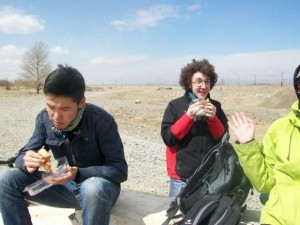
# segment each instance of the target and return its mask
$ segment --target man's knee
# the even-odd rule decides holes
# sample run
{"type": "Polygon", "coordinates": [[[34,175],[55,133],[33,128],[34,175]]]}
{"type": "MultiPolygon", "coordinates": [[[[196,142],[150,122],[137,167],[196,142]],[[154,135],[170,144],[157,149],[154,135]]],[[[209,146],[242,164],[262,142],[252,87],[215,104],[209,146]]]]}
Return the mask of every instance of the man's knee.
{"type": "Polygon", "coordinates": [[[105,200],[114,203],[118,196],[120,191],[120,187],[116,184],[109,181],[103,178],[97,177],[92,177],[86,180],[81,184],[80,193],[82,200],[84,199],[87,201],[95,201],[95,197],[96,198],[100,200],[105,200]]]}
{"type": "Polygon", "coordinates": [[[13,168],[15,169],[8,168],[10,169],[4,169],[0,170],[0,196],[1,202],[3,198],[7,196],[16,196],[21,197],[23,189],[22,183],[20,178],[22,175],[21,171],[17,169],[13,168]]]}
{"type": "Polygon", "coordinates": [[[12,169],[10,168],[6,169],[1,169],[0,172],[0,180],[1,186],[4,185],[10,185],[10,184],[14,186],[15,181],[19,179],[20,176],[22,176],[21,171],[15,168],[12,169]]]}
{"type": "Polygon", "coordinates": [[[0,186],[1,192],[6,188],[21,189],[23,190],[27,185],[33,182],[36,178],[27,174],[16,168],[10,168],[8,169],[4,169],[0,170],[0,186]]]}

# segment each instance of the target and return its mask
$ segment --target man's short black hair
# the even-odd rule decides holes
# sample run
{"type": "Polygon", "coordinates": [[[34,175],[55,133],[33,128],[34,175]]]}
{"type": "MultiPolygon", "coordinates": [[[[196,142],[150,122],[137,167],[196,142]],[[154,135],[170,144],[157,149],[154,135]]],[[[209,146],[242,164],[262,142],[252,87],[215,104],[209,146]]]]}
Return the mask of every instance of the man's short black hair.
{"type": "Polygon", "coordinates": [[[76,69],[66,65],[66,66],[59,64],[57,69],[51,72],[48,76],[45,81],[44,88],[43,87],[44,94],[51,94],[57,96],[71,97],[75,102],[79,103],[82,98],[84,97],[85,87],[85,82],[83,77],[81,73],[76,69]]]}

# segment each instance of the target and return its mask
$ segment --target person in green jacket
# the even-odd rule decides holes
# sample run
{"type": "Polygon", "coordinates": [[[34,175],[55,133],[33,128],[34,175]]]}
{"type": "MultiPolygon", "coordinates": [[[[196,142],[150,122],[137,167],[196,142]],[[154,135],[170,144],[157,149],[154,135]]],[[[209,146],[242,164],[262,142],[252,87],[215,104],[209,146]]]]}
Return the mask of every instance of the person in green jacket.
{"type": "Polygon", "coordinates": [[[243,112],[238,112],[233,114],[231,119],[228,123],[230,129],[235,135],[237,140],[234,146],[246,174],[254,187],[258,192],[265,193],[269,193],[269,198],[262,209],[260,219],[260,224],[283,225],[296,225],[300,224],[300,104],[300,65],[296,68],[293,80],[294,87],[298,100],[292,104],[292,111],[286,116],[275,121],[269,128],[265,136],[261,145],[254,138],[255,127],[253,121],[243,112]]]}

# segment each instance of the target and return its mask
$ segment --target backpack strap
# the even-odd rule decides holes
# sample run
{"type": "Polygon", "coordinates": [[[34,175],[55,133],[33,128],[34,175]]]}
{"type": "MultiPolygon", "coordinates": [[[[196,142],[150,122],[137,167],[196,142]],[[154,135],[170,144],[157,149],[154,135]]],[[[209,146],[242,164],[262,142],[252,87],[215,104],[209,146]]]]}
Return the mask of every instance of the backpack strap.
{"type": "Polygon", "coordinates": [[[14,166],[14,164],[16,159],[21,153],[25,146],[20,149],[18,151],[16,155],[5,160],[0,160],[0,165],[7,165],[9,167],[13,168],[14,166]]]}
{"type": "Polygon", "coordinates": [[[171,220],[177,218],[178,218],[183,215],[179,214],[181,215],[176,215],[179,209],[179,206],[177,200],[177,196],[171,203],[169,208],[167,209],[166,214],[167,218],[162,225],[168,225],[171,220]]]}
{"type": "Polygon", "coordinates": [[[229,140],[230,136],[228,131],[227,131],[223,134],[221,142],[223,143],[227,143],[229,140]]]}
{"type": "MultiPolygon", "coordinates": [[[[227,151],[230,146],[233,149],[232,145],[228,142],[229,140],[229,134],[227,131],[223,136],[221,140],[218,145],[215,146],[212,150],[216,152],[214,155],[215,156],[214,160],[215,159],[214,165],[211,172],[210,180],[215,180],[218,176],[220,172],[223,169],[224,165],[228,162],[225,160],[227,157],[227,151]]],[[[211,153],[210,155],[212,155],[211,153]]]]}
{"type": "Polygon", "coordinates": [[[12,157],[6,160],[0,160],[0,165],[7,165],[9,167],[13,168],[14,167],[13,164],[14,164],[17,157],[15,156],[13,157],[12,157]]]}

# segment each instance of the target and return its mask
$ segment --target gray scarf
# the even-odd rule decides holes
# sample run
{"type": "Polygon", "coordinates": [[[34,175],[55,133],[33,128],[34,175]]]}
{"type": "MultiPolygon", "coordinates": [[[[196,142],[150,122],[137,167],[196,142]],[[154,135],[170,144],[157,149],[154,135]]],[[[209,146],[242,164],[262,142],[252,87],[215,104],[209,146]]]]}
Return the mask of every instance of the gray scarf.
{"type": "Polygon", "coordinates": [[[62,130],[63,131],[67,132],[72,130],[76,128],[80,122],[82,118],[83,113],[85,109],[86,105],[85,105],[80,109],[79,109],[77,114],[75,118],[70,124],[68,127],[62,130]]]}

